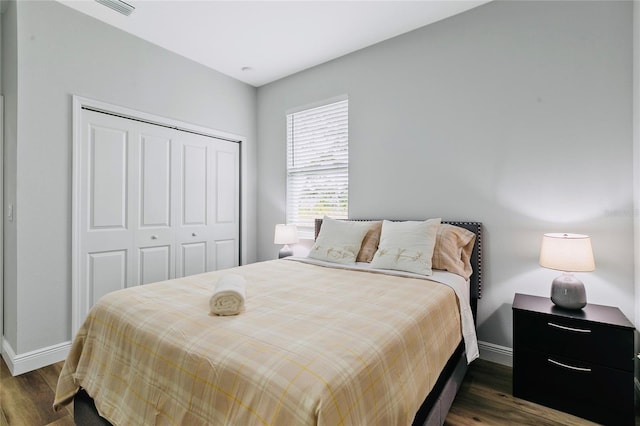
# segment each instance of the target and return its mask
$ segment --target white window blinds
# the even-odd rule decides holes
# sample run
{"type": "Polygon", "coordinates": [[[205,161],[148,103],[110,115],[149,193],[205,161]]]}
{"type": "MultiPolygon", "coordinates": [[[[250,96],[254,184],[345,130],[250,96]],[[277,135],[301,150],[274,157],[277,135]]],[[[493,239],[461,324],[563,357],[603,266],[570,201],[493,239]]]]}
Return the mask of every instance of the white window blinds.
{"type": "Polygon", "coordinates": [[[313,238],[314,219],[326,215],[335,218],[348,218],[348,100],[341,101],[305,110],[287,115],[287,224],[297,224],[300,238],[313,238]]]}

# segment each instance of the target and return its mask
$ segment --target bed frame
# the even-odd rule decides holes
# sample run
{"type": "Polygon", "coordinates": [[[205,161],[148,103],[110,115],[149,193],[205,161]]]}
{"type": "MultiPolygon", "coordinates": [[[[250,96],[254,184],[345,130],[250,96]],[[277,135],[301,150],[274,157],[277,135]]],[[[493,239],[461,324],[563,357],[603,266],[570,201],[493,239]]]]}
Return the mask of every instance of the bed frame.
{"type": "MultiPolygon", "coordinates": [[[[463,342],[462,341],[447,363],[432,390],[420,407],[413,421],[413,425],[436,426],[442,426],[458,391],[468,368],[463,342]]],[[[478,222],[448,221],[441,222],[464,228],[472,232],[477,236],[471,259],[471,264],[473,268],[473,273],[470,278],[470,295],[471,307],[475,321],[477,314],[477,301],[481,298],[482,288],[482,224],[478,222]]],[[[89,426],[111,426],[109,422],[98,414],[93,399],[81,388],[74,398],[74,421],[76,425],[89,426]]],[[[322,223],[322,219],[315,219],[315,236],[317,237],[322,223]]]]}
{"type": "MultiPolygon", "coordinates": [[[[454,399],[461,385],[468,368],[464,347],[464,343],[461,342],[441,373],[432,390],[425,400],[416,414],[413,422],[414,426],[422,425],[427,426],[442,426],[450,409],[454,399]]],[[[473,232],[476,236],[474,248],[470,259],[473,270],[470,280],[470,302],[475,324],[477,316],[477,304],[482,294],[482,222],[475,222],[442,220],[442,223],[458,226],[473,232]]],[[[315,219],[315,236],[317,239],[322,223],[322,219],[315,219]]],[[[349,219],[359,221],[369,221],[377,219],[349,219]]]]}

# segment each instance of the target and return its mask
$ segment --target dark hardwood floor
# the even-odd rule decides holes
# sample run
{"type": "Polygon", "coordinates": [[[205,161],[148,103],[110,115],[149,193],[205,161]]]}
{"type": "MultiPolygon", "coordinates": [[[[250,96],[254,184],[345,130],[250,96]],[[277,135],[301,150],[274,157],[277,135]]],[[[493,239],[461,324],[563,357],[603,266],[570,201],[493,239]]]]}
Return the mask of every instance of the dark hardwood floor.
{"type": "Polygon", "coordinates": [[[53,411],[52,406],[57,380],[63,364],[59,363],[17,376],[12,377],[5,363],[2,359],[0,365],[0,426],[10,425],[23,426],[31,426],[52,425],[59,426],[74,425],[73,418],[73,407],[69,406],[57,412],[53,411]]]}
{"type": "MultiPolygon", "coordinates": [[[[477,359],[471,366],[462,387],[446,420],[446,425],[452,426],[477,425],[591,425],[591,422],[523,400],[515,398],[511,395],[511,368],[477,359]]],[[[33,426],[47,425],[56,426],[73,425],[72,405],[56,413],[52,409],[52,405],[57,378],[63,363],[59,363],[12,378],[4,361],[0,361],[0,425],[33,426]]],[[[640,425],[639,416],[636,416],[636,425],[640,425]]]]}

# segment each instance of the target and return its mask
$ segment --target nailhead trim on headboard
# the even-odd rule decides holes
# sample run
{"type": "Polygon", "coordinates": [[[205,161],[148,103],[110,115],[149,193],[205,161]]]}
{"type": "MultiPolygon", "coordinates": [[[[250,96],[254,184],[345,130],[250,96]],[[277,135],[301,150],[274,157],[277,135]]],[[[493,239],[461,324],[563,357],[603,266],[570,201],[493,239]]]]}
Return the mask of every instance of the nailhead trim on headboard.
{"type": "Polygon", "coordinates": [[[446,223],[448,224],[462,227],[476,234],[476,239],[474,249],[472,256],[474,258],[475,262],[474,274],[476,275],[477,283],[477,297],[478,299],[482,297],[482,280],[483,274],[482,250],[483,246],[482,233],[482,222],[453,221],[444,221],[443,219],[442,223],[446,223]]]}

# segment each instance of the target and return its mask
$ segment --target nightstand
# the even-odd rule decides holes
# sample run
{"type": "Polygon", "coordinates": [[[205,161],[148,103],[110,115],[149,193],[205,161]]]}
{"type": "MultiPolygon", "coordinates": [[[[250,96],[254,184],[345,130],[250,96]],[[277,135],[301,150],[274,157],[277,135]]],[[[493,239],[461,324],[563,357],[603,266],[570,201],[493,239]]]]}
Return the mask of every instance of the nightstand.
{"type": "Polygon", "coordinates": [[[589,304],[581,310],[574,311],[557,308],[549,298],[516,294],[513,303],[513,392],[514,396],[579,416],[599,423],[621,425],[634,424],[634,347],[635,327],[618,308],[593,304],[589,304]]]}

